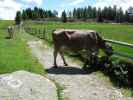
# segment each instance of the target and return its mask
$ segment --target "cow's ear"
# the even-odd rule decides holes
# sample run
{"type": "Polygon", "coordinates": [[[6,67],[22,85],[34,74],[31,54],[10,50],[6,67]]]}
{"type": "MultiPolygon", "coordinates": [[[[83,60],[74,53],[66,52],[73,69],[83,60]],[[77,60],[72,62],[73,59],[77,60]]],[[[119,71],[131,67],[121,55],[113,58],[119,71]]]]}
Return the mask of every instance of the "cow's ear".
{"type": "Polygon", "coordinates": [[[110,43],[106,43],[106,46],[111,47],[112,47],[112,44],[110,43]]]}
{"type": "Polygon", "coordinates": [[[70,40],[71,38],[70,34],[68,32],[64,32],[65,36],[66,39],[70,40]]]}

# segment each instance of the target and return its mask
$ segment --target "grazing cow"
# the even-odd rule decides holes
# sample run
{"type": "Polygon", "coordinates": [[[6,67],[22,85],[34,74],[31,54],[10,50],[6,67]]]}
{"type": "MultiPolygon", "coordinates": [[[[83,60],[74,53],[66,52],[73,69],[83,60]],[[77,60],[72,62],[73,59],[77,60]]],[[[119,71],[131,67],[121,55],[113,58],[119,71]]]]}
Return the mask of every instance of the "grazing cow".
{"type": "Polygon", "coordinates": [[[74,52],[78,52],[84,50],[88,53],[86,54],[90,56],[89,57],[92,55],[97,55],[99,50],[100,49],[101,49],[109,56],[111,55],[113,50],[112,47],[107,44],[99,35],[96,31],[92,30],[82,30],[66,29],[57,29],[59,30],[55,30],[52,35],[53,35],[54,49],[54,67],[57,67],[56,59],[57,57],[57,55],[59,52],[63,60],[65,66],[67,66],[67,64],[64,57],[64,51],[68,51],[69,50],[74,52]]]}
{"type": "Polygon", "coordinates": [[[14,29],[13,26],[8,26],[8,32],[10,40],[12,38],[13,38],[14,33],[14,29]]]}

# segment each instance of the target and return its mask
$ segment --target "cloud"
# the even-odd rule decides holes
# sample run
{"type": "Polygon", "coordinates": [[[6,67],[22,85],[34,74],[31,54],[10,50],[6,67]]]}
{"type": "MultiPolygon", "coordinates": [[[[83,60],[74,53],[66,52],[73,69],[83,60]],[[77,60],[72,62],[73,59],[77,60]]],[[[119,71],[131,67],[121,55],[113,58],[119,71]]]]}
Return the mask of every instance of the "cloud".
{"type": "Polygon", "coordinates": [[[4,19],[9,20],[10,19],[14,19],[15,16],[17,11],[20,10],[21,10],[22,5],[18,3],[14,0],[0,0],[0,19],[4,19]]]}
{"type": "Polygon", "coordinates": [[[16,14],[17,11],[21,11],[21,10],[26,8],[29,7],[37,6],[41,6],[43,2],[43,0],[22,0],[18,1],[20,0],[0,0],[0,19],[9,20],[13,20],[15,18],[16,14]],[[21,1],[22,1],[23,2],[19,2],[21,1]]]}
{"type": "Polygon", "coordinates": [[[84,2],[86,0],[64,0],[66,1],[68,5],[73,6],[79,5],[80,4],[84,2]]]}
{"type": "MultiPolygon", "coordinates": [[[[82,3],[86,0],[74,0],[73,2],[72,0],[70,4],[69,2],[69,5],[74,6],[82,3]]],[[[69,1],[70,1],[71,0],[69,0],[69,1]]]]}
{"type": "Polygon", "coordinates": [[[43,0],[21,0],[24,1],[24,2],[32,5],[41,6],[43,2],[43,0]]]}
{"type": "Polygon", "coordinates": [[[104,8],[106,6],[112,6],[116,5],[118,7],[122,7],[124,11],[125,10],[127,9],[131,6],[133,6],[133,0],[96,0],[96,4],[94,4],[94,6],[104,8]]]}

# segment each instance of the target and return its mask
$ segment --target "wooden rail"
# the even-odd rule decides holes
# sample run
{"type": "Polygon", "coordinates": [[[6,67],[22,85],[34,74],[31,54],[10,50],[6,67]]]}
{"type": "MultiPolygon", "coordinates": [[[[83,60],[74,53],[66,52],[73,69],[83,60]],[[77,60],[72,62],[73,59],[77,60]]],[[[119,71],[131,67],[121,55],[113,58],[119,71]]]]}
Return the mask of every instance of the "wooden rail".
{"type": "MultiPolygon", "coordinates": [[[[35,34],[39,34],[40,35],[39,38],[40,38],[40,36],[41,36],[41,38],[45,39],[46,40],[50,41],[50,42],[52,41],[51,38],[50,38],[51,36],[50,37],[48,36],[49,34],[48,33],[52,33],[53,32],[53,30],[48,30],[44,28],[43,29],[36,29],[36,28],[25,28],[26,32],[28,32],[28,33],[35,33],[35,34]],[[41,35],[42,34],[42,35],[41,35]]],[[[126,42],[122,42],[122,41],[111,40],[111,39],[104,39],[107,42],[111,43],[111,44],[116,44],[116,45],[125,46],[127,48],[133,49],[133,44],[127,43],[126,42]]],[[[131,55],[125,54],[125,53],[120,53],[120,52],[118,52],[118,51],[116,52],[116,51],[114,51],[114,54],[118,56],[122,56],[122,57],[125,57],[130,59],[133,60],[133,56],[130,56],[131,55]]]]}
{"type": "Polygon", "coordinates": [[[114,54],[118,56],[125,57],[129,59],[133,60],[133,56],[131,56],[127,54],[121,53],[114,51],[114,54]]]}
{"type": "Polygon", "coordinates": [[[133,48],[133,44],[128,43],[119,41],[107,39],[104,39],[105,41],[115,44],[128,47],[131,48],[133,48]]]}
{"type": "MultiPolygon", "coordinates": [[[[105,41],[113,44],[124,46],[128,48],[129,48],[133,49],[133,44],[128,43],[114,40],[106,39],[104,39],[105,41]]],[[[127,54],[122,53],[114,51],[114,54],[120,56],[128,58],[132,60],[133,60],[133,56],[131,56],[127,54]]]]}

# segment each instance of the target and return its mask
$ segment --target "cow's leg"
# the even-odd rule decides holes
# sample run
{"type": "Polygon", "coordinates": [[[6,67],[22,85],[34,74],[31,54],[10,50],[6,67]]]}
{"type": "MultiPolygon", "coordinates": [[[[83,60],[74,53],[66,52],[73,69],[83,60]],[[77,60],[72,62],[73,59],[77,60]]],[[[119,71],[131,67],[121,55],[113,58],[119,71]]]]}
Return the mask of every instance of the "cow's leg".
{"type": "Polygon", "coordinates": [[[93,55],[93,61],[95,65],[98,65],[99,61],[98,63],[98,58],[99,50],[96,50],[93,55]]]}
{"type": "Polygon", "coordinates": [[[93,51],[90,57],[90,64],[93,66],[97,66],[98,64],[98,50],[94,50],[96,51],[93,51]]]}
{"type": "Polygon", "coordinates": [[[83,66],[83,70],[84,69],[88,68],[86,67],[89,66],[90,62],[90,56],[91,52],[90,51],[85,55],[87,55],[87,59],[86,57],[85,62],[83,66]]]}
{"type": "Polygon", "coordinates": [[[83,64],[83,68],[84,70],[87,66],[89,62],[88,59],[86,59],[84,65],[83,64]]]}
{"type": "Polygon", "coordinates": [[[64,52],[62,51],[60,51],[61,58],[63,59],[63,62],[65,66],[69,66],[68,65],[65,60],[64,56],[64,52]]]}
{"type": "Polygon", "coordinates": [[[11,36],[11,31],[8,31],[9,37],[9,39],[13,38],[11,36]]]}
{"type": "Polygon", "coordinates": [[[54,53],[54,67],[57,68],[57,64],[56,61],[58,52],[55,48],[54,53]]]}

